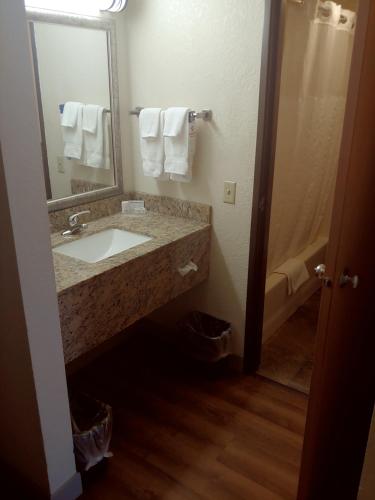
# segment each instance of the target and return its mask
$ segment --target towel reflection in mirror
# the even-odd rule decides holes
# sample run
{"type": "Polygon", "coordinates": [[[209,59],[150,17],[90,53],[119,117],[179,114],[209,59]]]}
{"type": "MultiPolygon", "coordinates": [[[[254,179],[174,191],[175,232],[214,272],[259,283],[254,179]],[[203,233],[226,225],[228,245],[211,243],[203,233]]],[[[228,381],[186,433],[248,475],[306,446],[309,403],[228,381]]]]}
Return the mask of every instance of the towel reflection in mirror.
{"type": "Polygon", "coordinates": [[[85,105],[81,103],[68,101],[64,106],[61,121],[64,145],[64,156],[69,159],[77,159],[83,165],[95,168],[110,168],[109,141],[109,128],[110,124],[107,118],[106,109],[102,106],[94,104],[89,104],[85,105]]]}

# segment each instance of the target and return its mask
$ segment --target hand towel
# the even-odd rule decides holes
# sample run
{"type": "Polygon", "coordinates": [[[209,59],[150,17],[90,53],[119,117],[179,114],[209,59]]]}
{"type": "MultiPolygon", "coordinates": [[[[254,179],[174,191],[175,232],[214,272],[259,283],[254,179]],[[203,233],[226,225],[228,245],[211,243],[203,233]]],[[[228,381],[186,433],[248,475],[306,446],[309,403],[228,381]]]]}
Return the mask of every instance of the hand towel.
{"type": "Polygon", "coordinates": [[[90,130],[96,129],[93,133],[88,130],[83,130],[84,138],[84,164],[94,168],[105,168],[104,147],[104,107],[97,105],[91,105],[87,106],[84,106],[83,113],[83,121],[90,130]],[[94,106],[96,109],[96,121],[95,118],[95,114],[93,110],[94,106]],[[92,125],[95,120],[96,122],[96,126],[92,125]]]}
{"type": "Polygon", "coordinates": [[[78,102],[67,102],[66,101],[61,119],[61,123],[64,146],[64,156],[67,158],[81,159],[82,153],[83,134],[82,131],[82,120],[83,104],[78,102]]]}
{"type": "Polygon", "coordinates": [[[195,149],[195,126],[191,127],[192,124],[189,123],[189,108],[168,108],[165,114],[164,134],[165,154],[165,161],[164,168],[165,172],[171,174],[171,179],[176,180],[182,180],[188,183],[191,179],[191,170],[195,149]]]}
{"type": "Polygon", "coordinates": [[[111,114],[104,112],[103,116],[104,128],[104,168],[109,170],[112,166],[113,162],[113,155],[112,146],[113,142],[112,133],[112,125],[111,114]]]}
{"type": "Polygon", "coordinates": [[[98,105],[95,105],[89,104],[84,106],[83,113],[83,118],[82,127],[84,131],[89,132],[93,134],[95,134],[97,130],[98,118],[98,105]]]}
{"type": "Polygon", "coordinates": [[[185,125],[187,118],[188,120],[188,115],[189,109],[185,107],[171,107],[166,110],[165,118],[164,131],[163,133],[164,137],[176,137],[180,135],[185,125]]]}
{"type": "Polygon", "coordinates": [[[61,126],[65,127],[69,127],[71,128],[76,126],[78,117],[78,114],[82,107],[82,103],[78,102],[71,102],[69,101],[62,105],[60,105],[62,109],[62,113],[61,126]]]}
{"type": "Polygon", "coordinates": [[[288,295],[291,295],[297,292],[302,285],[309,280],[310,276],[304,261],[297,258],[291,258],[272,272],[283,275],[287,276],[288,288],[288,295]]]}
{"type": "Polygon", "coordinates": [[[143,138],[157,138],[159,134],[160,126],[160,118],[161,108],[145,108],[141,110],[139,117],[139,122],[140,136],[143,138]]]}
{"type": "Polygon", "coordinates": [[[170,180],[177,182],[183,182],[187,183],[192,181],[192,169],[195,152],[196,146],[196,125],[195,121],[189,124],[189,133],[188,156],[188,171],[184,174],[180,174],[176,173],[170,174],[170,180]]]}
{"type": "MultiPolygon", "coordinates": [[[[157,136],[153,137],[153,136],[142,137],[143,131],[142,129],[145,123],[142,119],[139,124],[140,130],[140,147],[142,160],[143,172],[145,176],[156,178],[159,180],[169,180],[169,176],[165,175],[164,170],[164,142],[162,133],[164,126],[164,118],[165,112],[159,109],[158,116],[159,123],[157,136]]],[[[145,113],[143,117],[147,116],[145,113]]],[[[142,112],[146,110],[142,110],[142,112]]]]}

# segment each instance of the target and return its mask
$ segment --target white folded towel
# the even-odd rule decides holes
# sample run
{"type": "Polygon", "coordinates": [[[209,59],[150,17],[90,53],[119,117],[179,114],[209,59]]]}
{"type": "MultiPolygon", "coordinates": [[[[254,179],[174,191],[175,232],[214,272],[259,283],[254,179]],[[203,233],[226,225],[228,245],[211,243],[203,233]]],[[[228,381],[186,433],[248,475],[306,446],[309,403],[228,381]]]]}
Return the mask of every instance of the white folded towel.
{"type": "Polygon", "coordinates": [[[166,110],[164,129],[163,133],[164,137],[175,137],[179,136],[182,132],[188,118],[189,109],[185,107],[171,107],[166,110]]]}
{"type": "Polygon", "coordinates": [[[297,258],[289,259],[283,264],[272,272],[286,276],[288,284],[288,295],[291,295],[297,292],[302,285],[309,280],[310,276],[304,261],[297,258]]]}
{"type": "Polygon", "coordinates": [[[191,182],[192,178],[192,169],[194,158],[196,146],[196,125],[195,121],[188,125],[189,130],[188,149],[188,169],[186,173],[182,174],[174,173],[170,174],[170,180],[177,182],[191,182]]]}
{"type": "Polygon", "coordinates": [[[160,128],[160,118],[161,108],[145,108],[141,110],[139,117],[139,122],[140,136],[143,138],[157,138],[159,134],[160,128]]]}
{"type": "Polygon", "coordinates": [[[111,114],[105,112],[103,113],[104,133],[104,153],[103,151],[104,159],[104,169],[110,169],[112,165],[112,143],[113,145],[112,136],[112,125],[111,114]]]}
{"type": "Polygon", "coordinates": [[[61,119],[61,123],[64,146],[64,156],[68,158],[81,159],[82,153],[83,134],[82,131],[82,120],[83,104],[79,102],[67,102],[66,101],[61,119]]]}
{"type": "Polygon", "coordinates": [[[78,112],[82,109],[83,104],[79,102],[69,102],[71,101],[64,103],[66,104],[62,106],[63,108],[61,123],[61,126],[66,127],[75,127],[77,123],[78,116],[78,112]]]}
{"type": "Polygon", "coordinates": [[[93,134],[95,134],[97,130],[98,120],[98,110],[99,106],[97,105],[89,104],[84,106],[83,113],[83,118],[82,127],[84,131],[89,132],[93,134]]]}
{"type": "Polygon", "coordinates": [[[164,137],[165,149],[165,161],[164,168],[165,172],[171,174],[171,180],[190,182],[192,175],[192,165],[195,152],[195,147],[196,131],[194,123],[189,124],[189,108],[168,108],[165,113],[164,137]]]}
{"type": "Polygon", "coordinates": [[[107,167],[104,155],[104,107],[97,105],[86,105],[83,110],[83,121],[86,127],[83,131],[84,137],[84,159],[83,163],[88,166],[96,168],[105,168],[107,167]],[[91,130],[96,130],[93,132],[89,131],[91,130]]]}
{"type": "Polygon", "coordinates": [[[164,142],[162,133],[164,126],[164,118],[165,112],[159,109],[158,112],[154,111],[148,116],[147,109],[143,109],[140,115],[140,121],[139,125],[140,129],[140,146],[143,170],[144,175],[162,180],[169,180],[169,176],[165,175],[164,170],[164,142]],[[157,134],[156,136],[147,135],[146,137],[143,137],[144,132],[143,128],[147,122],[147,134],[154,133],[156,128],[154,118],[157,113],[159,122],[157,134]],[[144,118],[151,115],[152,113],[153,119],[151,120],[144,118]],[[153,124],[153,127],[149,127],[152,120],[153,124]]]}

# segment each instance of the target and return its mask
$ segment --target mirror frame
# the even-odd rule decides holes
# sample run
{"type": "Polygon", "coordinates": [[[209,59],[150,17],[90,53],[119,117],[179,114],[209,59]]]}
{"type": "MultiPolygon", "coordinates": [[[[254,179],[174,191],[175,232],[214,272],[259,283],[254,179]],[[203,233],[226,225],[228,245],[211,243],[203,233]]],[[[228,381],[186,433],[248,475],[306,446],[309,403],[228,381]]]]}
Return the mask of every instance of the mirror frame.
{"type": "MultiPolygon", "coordinates": [[[[111,112],[112,142],[114,173],[114,186],[98,189],[90,192],[82,193],[54,200],[47,200],[48,211],[51,212],[103,199],[121,194],[123,194],[123,178],[121,144],[120,117],[119,100],[119,87],[117,65],[117,51],[115,22],[109,19],[104,19],[80,16],[75,14],[57,13],[29,8],[27,10],[27,20],[29,25],[35,22],[40,22],[101,30],[106,31],[107,39],[109,82],[111,112]]],[[[44,171],[48,170],[48,163],[43,150],[46,146],[42,141],[42,151],[44,171]]],[[[35,86],[39,84],[37,80],[38,77],[35,73],[35,86]]],[[[40,116],[40,124],[42,129],[43,122],[40,116]]],[[[44,130],[41,130],[42,138],[44,135],[44,130]]]]}

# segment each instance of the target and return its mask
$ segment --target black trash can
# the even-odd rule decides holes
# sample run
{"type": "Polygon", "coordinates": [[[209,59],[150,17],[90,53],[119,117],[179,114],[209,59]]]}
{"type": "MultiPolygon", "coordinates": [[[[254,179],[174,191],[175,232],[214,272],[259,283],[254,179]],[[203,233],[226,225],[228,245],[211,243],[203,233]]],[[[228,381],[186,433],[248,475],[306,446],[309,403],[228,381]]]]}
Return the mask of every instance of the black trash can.
{"type": "Polygon", "coordinates": [[[76,460],[77,470],[80,472],[86,471],[98,463],[105,457],[111,457],[113,453],[110,453],[109,448],[112,432],[112,410],[110,406],[104,403],[83,394],[80,394],[70,398],[71,414],[73,433],[74,452],[76,460]]]}
{"type": "Polygon", "coordinates": [[[212,363],[224,358],[232,353],[232,333],[231,324],[226,321],[216,318],[208,314],[198,311],[192,311],[177,324],[179,348],[186,354],[199,361],[212,363]]]}

